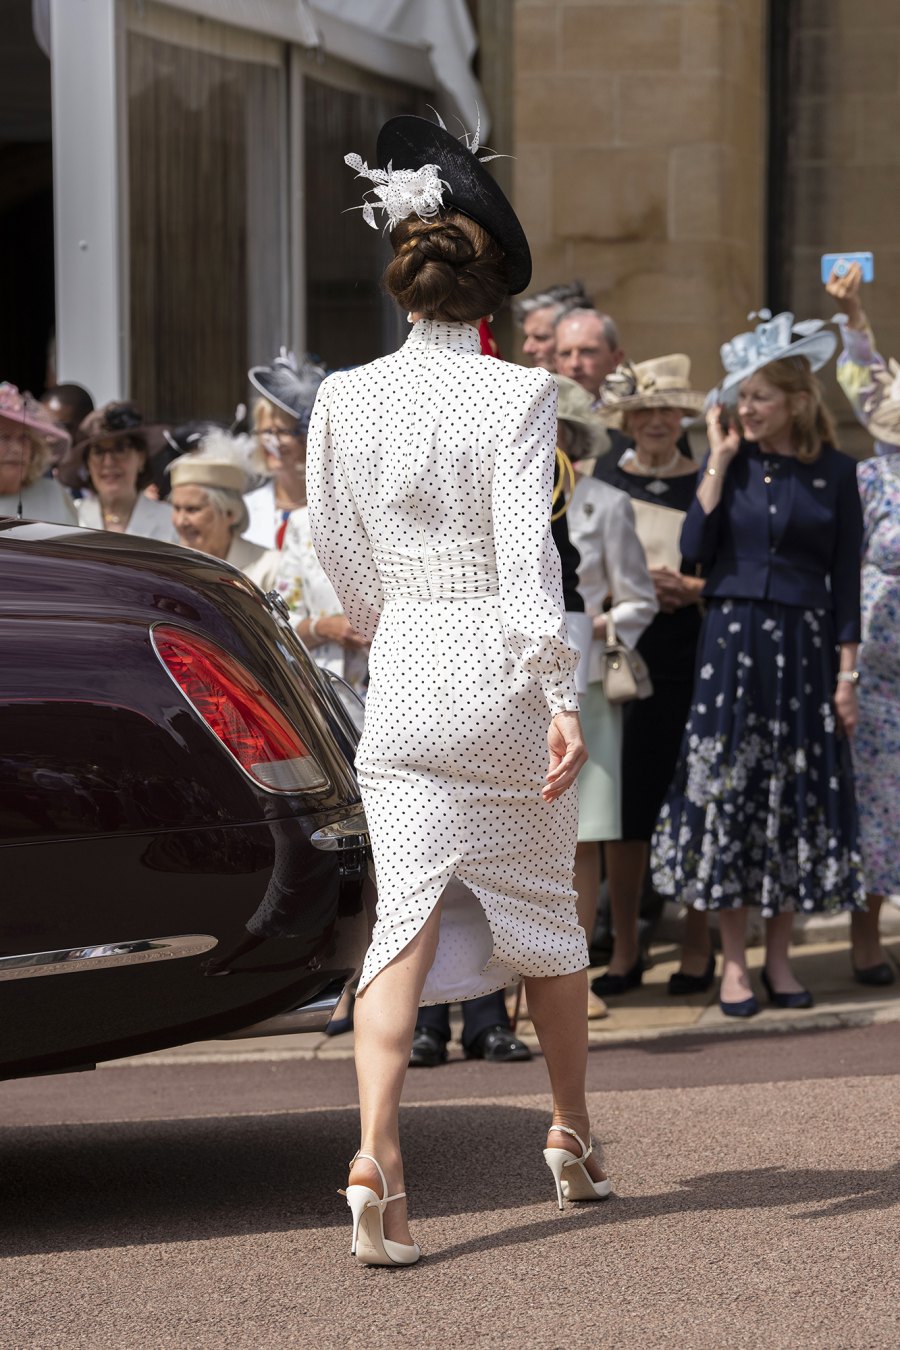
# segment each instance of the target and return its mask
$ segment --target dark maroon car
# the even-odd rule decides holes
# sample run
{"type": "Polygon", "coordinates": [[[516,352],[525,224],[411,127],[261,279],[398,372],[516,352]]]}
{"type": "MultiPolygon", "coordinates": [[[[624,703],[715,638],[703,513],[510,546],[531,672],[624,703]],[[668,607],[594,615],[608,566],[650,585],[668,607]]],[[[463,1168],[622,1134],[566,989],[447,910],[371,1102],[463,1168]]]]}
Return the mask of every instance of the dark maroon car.
{"type": "Polygon", "coordinates": [[[131,536],[0,519],[0,1078],[89,1067],[98,1061],[248,1029],[323,1029],[346,983],[358,969],[367,942],[367,839],[352,765],[357,733],[349,708],[354,696],[321,673],[294,635],[278,596],[266,597],[236,569],[202,554],[131,536]]]}

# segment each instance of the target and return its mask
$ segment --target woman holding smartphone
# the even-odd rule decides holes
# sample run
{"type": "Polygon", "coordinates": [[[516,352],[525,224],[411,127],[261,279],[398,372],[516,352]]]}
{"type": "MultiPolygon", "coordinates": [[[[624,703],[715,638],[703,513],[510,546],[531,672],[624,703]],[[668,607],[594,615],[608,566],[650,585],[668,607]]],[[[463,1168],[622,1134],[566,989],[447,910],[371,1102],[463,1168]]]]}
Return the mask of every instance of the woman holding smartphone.
{"type": "Polygon", "coordinates": [[[836,451],[834,427],[813,372],[831,357],[836,337],[821,330],[795,337],[792,315],[783,314],[722,348],[728,374],[708,418],[710,450],[680,538],[684,558],[707,569],[707,608],[700,639],[694,694],[678,768],[654,836],[654,881],[662,894],[677,894],[697,909],[718,910],[724,960],[720,1002],[725,1015],[748,1018],[759,1010],[746,965],[745,936],[747,906],[759,906],[767,922],[766,957],[761,979],[772,1004],[786,1008],[810,1007],[813,997],[796,979],[789,963],[789,947],[794,913],[864,909],[865,903],[849,743],[858,717],[856,654],[860,635],[859,562],[863,527],[853,461],[836,451]],[[739,422],[723,408],[736,401],[739,422]]]}

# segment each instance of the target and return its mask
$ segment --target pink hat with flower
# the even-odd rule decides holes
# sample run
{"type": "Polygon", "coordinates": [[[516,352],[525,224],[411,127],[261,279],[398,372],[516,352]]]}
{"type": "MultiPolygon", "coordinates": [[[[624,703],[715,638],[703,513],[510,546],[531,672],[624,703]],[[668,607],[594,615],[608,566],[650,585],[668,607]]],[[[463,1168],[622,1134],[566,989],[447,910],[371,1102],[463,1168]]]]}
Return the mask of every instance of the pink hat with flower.
{"type": "Polygon", "coordinates": [[[64,449],[70,447],[71,439],[66,430],[53,421],[44,406],[29,393],[24,391],[20,392],[16,386],[8,382],[2,382],[0,386],[0,421],[22,427],[37,433],[49,441],[55,441],[62,445],[64,449]]]}

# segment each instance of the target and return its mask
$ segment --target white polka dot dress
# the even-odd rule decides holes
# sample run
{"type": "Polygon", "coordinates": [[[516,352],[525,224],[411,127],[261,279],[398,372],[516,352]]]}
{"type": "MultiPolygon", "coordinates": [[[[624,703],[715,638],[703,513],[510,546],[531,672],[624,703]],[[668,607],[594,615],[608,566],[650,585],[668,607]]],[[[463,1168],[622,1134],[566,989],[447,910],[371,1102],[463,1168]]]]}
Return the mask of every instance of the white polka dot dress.
{"type": "Polygon", "coordinates": [[[573,670],[578,658],[566,639],[560,561],[549,530],[556,426],[556,386],[548,374],[481,356],[478,334],[471,325],[420,320],[400,351],[358,369],[331,375],[320,387],[307,439],[308,509],[315,548],[353,626],[373,640],[366,716],[356,763],[374,855],[378,893],[377,919],[361,977],[361,989],[410,942],[444,893],[439,946],[422,998],[423,1004],[478,997],[523,976],[550,976],[579,971],[588,965],[586,938],[577,921],[572,875],[577,826],[576,790],[549,804],[542,800],[550,714],[577,707],[573,670]]]}

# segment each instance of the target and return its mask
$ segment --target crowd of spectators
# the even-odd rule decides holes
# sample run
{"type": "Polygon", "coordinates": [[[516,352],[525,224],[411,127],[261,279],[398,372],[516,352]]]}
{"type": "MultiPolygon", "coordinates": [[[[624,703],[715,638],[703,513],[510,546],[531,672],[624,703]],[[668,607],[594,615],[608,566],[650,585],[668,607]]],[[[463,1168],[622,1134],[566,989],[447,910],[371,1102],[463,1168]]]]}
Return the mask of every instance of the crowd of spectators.
{"type": "MultiPolygon", "coordinates": [[[[758,1005],[747,971],[744,928],[748,907],[758,906],[767,924],[764,987],[777,1006],[806,1007],[813,999],[790,969],[789,944],[796,913],[850,912],[853,972],[863,984],[888,984],[895,975],[878,936],[883,898],[900,892],[900,836],[894,799],[900,764],[900,369],[880,356],[860,300],[860,275],[854,269],[827,284],[844,317],[838,378],[857,417],[873,436],[875,456],[856,464],[842,453],[814,371],[826,363],[837,339],[778,314],[722,348],[726,375],[711,397],[692,387],[690,357],[676,352],[631,363],[617,325],[576,282],[547,287],[517,302],[524,361],[554,372],[559,386],[559,481],[553,531],[562,558],[571,636],[583,650],[581,708],[590,761],[582,776],[575,881],[581,922],[602,946],[605,923],[597,921],[602,877],[608,894],[608,963],[588,994],[590,1017],[639,986],[647,963],[647,937],[665,894],[687,906],[681,965],[668,986],[675,998],[711,989],[717,965],[707,916],[715,911],[723,955],[721,1006],[729,1016],[752,1016],[758,1005]],[[610,696],[607,680],[613,650],[644,662],[650,685],[624,702],[610,696]],[[705,454],[695,457],[687,431],[706,411],[705,454]]],[[[367,642],[350,625],[313,550],[306,507],[305,448],[310,416],[324,368],[284,352],[247,373],[255,396],[248,420],[241,406],[233,426],[197,421],[173,428],[149,423],[133,402],[114,401],[95,409],[87,391],[71,383],[48,390],[40,400],[0,384],[0,514],[140,536],[195,549],[237,567],[263,588],[282,592],[299,636],[319,662],[365,694],[367,642]]],[[[466,1006],[466,1053],[499,1060],[528,1057],[509,1025],[501,996],[466,1006]]],[[[422,1013],[412,1063],[441,1064],[450,1032],[445,1008],[422,1013]]]]}

